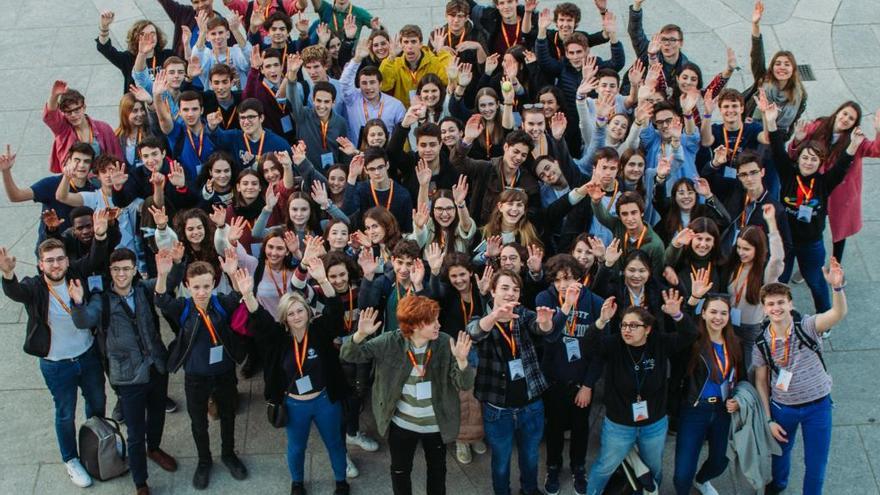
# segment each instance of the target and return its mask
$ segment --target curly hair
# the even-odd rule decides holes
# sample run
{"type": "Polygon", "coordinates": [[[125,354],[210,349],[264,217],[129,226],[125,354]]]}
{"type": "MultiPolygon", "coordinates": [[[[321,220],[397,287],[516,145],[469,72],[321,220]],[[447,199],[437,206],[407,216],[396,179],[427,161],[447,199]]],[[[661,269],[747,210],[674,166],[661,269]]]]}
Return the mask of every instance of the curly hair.
{"type": "Polygon", "coordinates": [[[155,53],[164,49],[167,42],[167,37],[159,26],[149,20],[144,19],[135,22],[130,28],[126,36],[127,50],[131,53],[137,55],[139,44],[139,38],[144,29],[152,25],[156,30],[157,40],[154,52],[155,53]]]}

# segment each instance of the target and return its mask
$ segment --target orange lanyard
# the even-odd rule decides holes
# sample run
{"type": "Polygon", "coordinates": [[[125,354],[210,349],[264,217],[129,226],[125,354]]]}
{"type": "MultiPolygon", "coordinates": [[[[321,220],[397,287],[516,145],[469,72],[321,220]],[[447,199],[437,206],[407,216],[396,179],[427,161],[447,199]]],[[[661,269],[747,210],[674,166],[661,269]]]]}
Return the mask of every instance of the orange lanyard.
{"type": "Polygon", "coordinates": [[[737,289],[737,283],[743,270],[744,265],[741,263],[732,282],[734,289],[734,305],[738,306],[742,296],[748,284],[748,276],[747,274],[746,279],[737,289]]]}
{"type": "MultiPolygon", "coordinates": [[[[741,143],[744,127],[745,126],[741,126],[738,132],[734,146],[732,152],[728,152],[728,161],[736,157],[736,154],[741,143]]],[[[728,132],[726,128],[722,126],[723,135],[724,141],[724,145],[727,146],[729,145],[728,132]]]]}
{"type": "Polygon", "coordinates": [[[326,122],[320,122],[320,126],[322,138],[322,146],[324,150],[328,150],[327,138],[329,127],[329,120],[326,122]]]}
{"type": "MultiPolygon", "coordinates": [[[[262,154],[266,134],[264,130],[260,138],[259,142],[258,151],[256,157],[259,158],[262,154]]],[[[243,138],[246,149],[249,154],[253,155],[249,140],[246,134],[243,133],[243,138]]]]}
{"type": "Polygon", "coordinates": [[[304,363],[307,356],[308,342],[308,330],[306,330],[302,342],[303,343],[301,352],[295,337],[293,339],[293,344],[295,363],[299,372],[301,378],[304,376],[303,369],[304,363]]]}
{"type": "MultiPolygon", "coordinates": [[[[389,190],[389,195],[385,205],[385,208],[390,211],[390,206],[391,206],[394,193],[394,184],[392,181],[389,190]]],[[[372,182],[370,182],[370,188],[374,202],[375,206],[379,207],[382,206],[379,201],[375,188],[372,182]]]]}
{"type": "Polygon", "coordinates": [[[78,192],[78,188],[77,187],[74,183],[73,180],[69,180],[69,185],[73,192],[78,192]]]}
{"type": "Polygon", "coordinates": [[[203,322],[207,328],[209,332],[212,344],[212,345],[216,346],[219,342],[216,331],[210,318],[202,309],[196,306],[196,310],[197,310],[203,322]]]}
{"type": "Polygon", "coordinates": [[[409,70],[409,68],[406,69],[410,76],[412,80],[414,86],[418,86],[418,77],[417,73],[419,68],[418,67],[414,70],[409,70]]]}
{"type": "Polygon", "coordinates": [[[228,120],[226,122],[224,126],[224,129],[229,129],[232,125],[233,121],[236,116],[237,112],[237,108],[233,105],[233,109],[228,120]]]}
{"type": "Polygon", "coordinates": [[[722,343],[722,350],[724,358],[724,363],[723,367],[718,354],[713,345],[713,356],[718,369],[718,370],[722,372],[721,377],[722,381],[726,380],[731,367],[729,356],[725,343],[722,343]]]}
{"type": "Polygon", "coordinates": [[[516,356],[516,343],[512,333],[513,324],[512,319],[508,324],[508,329],[509,335],[497,321],[495,325],[504,339],[507,343],[511,351],[511,355],[514,359],[516,356]]]}
{"type": "MultiPolygon", "coordinates": [[[[637,240],[635,248],[636,250],[640,249],[647,231],[647,226],[644,226],[637,240]]],[[[629,234],[625,232],[624,241],[624,245],[625,249],[629,249],[629,234]]]]}
{"type": "MultiPolygon", "coordinates": [[[[364,98],[362,103],[363,109],[364,118],[365,122],[370,120],[368,109],[368,104],[366,98],[364,98]]],[[[381,119],[383,112],[384,106],[384,102],[382,101],[380,95],[380,100],[379,104],[378,113],[375,119],[381,119]]]]}
{"type": "MultiPolygon", "coordinates": [[[[790,348],[789,343],[791,331],[790,326],[786,333],[784,341],[784,352],[783,361],[779,364],[782,366],[787,366],[789,359],[790,348]]],[[[771,340],[771,359],[775,360],[774,356],[776,348],[776,333],[774,329],[772,324],[770,324],[769,329],[771,340]]]]}
{"type": "Polygon", "coordinates": [[[157,64],[157,60],[158,58],[155,53],[152,59],[152,73],[154,77],[156,73],[157,64]]]}
{"type": "MultiPolygon", "coordinates": [[[[398,284],[395,283],[395,289],[398,303],[402,300],[400,292],[400,288],[398,284]]],[[[411,293],[412,288],[407,288],[404,293],[403,298],[408,297],[411,293]]]]}
{"type": "Polygon", "coordinates": [[[612,205],[614,202],[618,192],[619,188],[619,183],[615,178],[615,184],[614,189],[610,198],[608,209],[610,210],[612,205]]]}
{"type": "Polygon", "coordinates": [[[585,286],[589,286],[591,275],[588,273],[584,278],[582,282],[582,285],[585,286]]]}
{"type": "Polygon", "coordinates": [[[282,268],[281,273],[281,277],[282,283],[279,285],[275,277],[274,272],[270,267],[268,271],[270,278],[273,283],[280,298],[287,290],[288,273],[286,269],[282,268]]]}
{"type": "Polygon", "coordinates": [[[104,192],[103,187],[100,191],[106,208],[110,208],[112,207],[109,196],[104,192]]]}
{"type": "MultiPolygon", "coordinates": [[[[690,268],[692,275],[696,278],[698,270],[693,264],[692,265],[691,263],[690,268]]],[[[711,277],[712,264],[710,261],[707,268],[708,272],[708,276],[711,277]]]]}
{"type": "Polygon", "coordinates": [[[466,327],[472,316],[474,311],[475,305],[473,299],[469,304],[469,306],[466,310],[464,298],[460,297],[460,301],[461,309],[463,317],[464,324],[466,327]]]}
{"type": "Polygon", "coordinates": [[[485,131],[485,146],[487,157],[491,157],[491,153],[492,143],[490,132],[488,126],[486,126],[485,131]]]}
{"type": "MultiPolygon", "coordinates": [[[[266,90],[272,97],[276,105],[282,114],[286,112],[286,103],[282,103],[278,101],[276,93],[270,86],[266,84],[265,79],[261,83],[266,90]]],[[[285,61],[285,58],[281,59],[285,61]]]]}
{"type": "Polygon", "coordinates": [[[71,310],[68,304],[65,303],[48,282],[46,284],[49,292],[56,300],[60,304],[62,308],[67,314],[71,315],[71,310]]]}
{"type": "Polygon", "coordinates": [[[454,49],[459,44],[464,41],[465,36],[468,30],[464,29],[463,29],[458,41],[454,46],[452,43],[452,35],[451,31],[449,27],[447,27],[447,31],[448,45],[449,47],[454,49]]]}
{"type": "Polygon", "coordinates": [[[502,33],[507,50],[513,45],[517,43],[519,39],[521,30],[522,20],[517,18],[516,32],[515,36],[512,42],[509,38],[507,32],[506,24],[502,23],[501,28],[502,33]]]}
{"type": "Polygon", "coordinates": [[[272,4],[273,3],[269,2],[264,10],[263,14],[264,18],[268,18],[272,5],[272,4]]]}
{"type": "Polygon", "coordinates": [[[750,201],[748,194],[745,195],[743,210],[741,217],[741,225],[740,227],[741,229],[745,227],[747,220],[747,208],[750,201]]]}
{"type": "Polygon", "coordinates": [[[350,333],[353,326],[354,315],[353,296],[353,290],[351,286],[348,292],[349,308],[348,312],[344,316],[344,325],[346,333],[350,333]]]}
{"type": "Polygon", "coordinates": [[[517,174],[513,179],[509,187],[506,184],[503,168],[503,165],[499,171],[499,173],[501,178],[502,186],[502,191],[508,188],[515,188],[516,183],[519,175],[518,171],[517,174]]]}
{"type": "Polygon", "coordinates": [[[562,60],[562,53],[559,47],[558,42],[559,36],[559,32],[557,31],[554,38],[554,46],[557,54],[557,58],[558,60],[562,60]]]}
{"type": "Polygon", "coordinates": [[[642,292],[639,298],[639,302],[640,303],[636,304],[634,296],[632,290],[627,287],[627,290],[631,304],[631,306],[647,307],[646,300],[646,293],[643,287],[642,292]]]}
{"type": "MultiPolygon", "coordinates": [[[[337,13],[336,11],[331,9],[331,16],[333,21],[334,27],[334,31],[337,32],[339,31],[338,19],[337,18],[337,13]]],[[[346,18],[347,16],[352,14],[353,6],[351,2],[349,6],[348,13],[346,14],[346,18]]]]}
{"type": "Polygon", "coordinates": [[[432,353],[430,349],[427,350],[425,360],[421,367],[417,364],[414,354],[411,350],[407,349],[407,354],[412,365],[419,375],[419,378],[424,378],[427,371],[427,367],[432,357],[432,353]]]}
{"type": "MultiPolygon", "coordinates": [[[[576,322],[577,318],[575,314],[569,314],[570,321],[567,322],[567,330],[570,337],[575,335],[576,322]]],[[[564,301],[563,300],[563,294],[559,293],[558,298],[559,308],[562,309],[564,301]]],[[[572,312],[576,310],[576,303],[570,310],[572,312]]]]}
{"type": "Polygon", "coordinates": [[[193,150],[196,154],[196,156],[200,161],[202,154],[203,148],[204,128],[199,136],[199,141],[198,148],[196,148],[195,142],[191,132],[189,128],[186,129],[187,136],[193,150]]]}
{"type": "Polygon", "coordinates": [[[803,201],[799,204],[803,204],[809,202],[813,194],[813,191],[815,178],[812,178],[810,182],[810,186],[808,190],[804,187],[800,176],[797,176],[798,187],[800,192],[803,194],[803,201]]]}

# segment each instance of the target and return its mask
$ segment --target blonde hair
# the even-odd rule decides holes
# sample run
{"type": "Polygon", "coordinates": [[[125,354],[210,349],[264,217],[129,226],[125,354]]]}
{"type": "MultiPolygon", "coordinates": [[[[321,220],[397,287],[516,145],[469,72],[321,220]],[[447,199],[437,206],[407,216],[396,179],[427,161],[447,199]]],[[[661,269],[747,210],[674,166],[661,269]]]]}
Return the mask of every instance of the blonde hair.
{"type": "Polygon", "coordinates": [[[306,300],[303,295],[297,292],[288,292],[281,297],[277,307],[276,313],[278,321],[288,330],[287,319],[293,305],[297,303],[301,304],[305,308],[310,323],[314,315],[313,310],[306,300]]]}

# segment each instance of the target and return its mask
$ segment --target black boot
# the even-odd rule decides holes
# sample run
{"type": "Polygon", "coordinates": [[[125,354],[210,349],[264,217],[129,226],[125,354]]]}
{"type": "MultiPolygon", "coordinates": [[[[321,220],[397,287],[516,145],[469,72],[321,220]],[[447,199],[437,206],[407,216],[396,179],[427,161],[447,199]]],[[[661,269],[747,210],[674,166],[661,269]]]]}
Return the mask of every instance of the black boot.
{"type": "Polygon", "coordinates": [[[192,481],[193,487],[198,490],[202,490],[206,489],[209,483],[210,475],[212,464],[212,460],[199,460],[192,481]]]}
{"type": "Polygon", "coordinates": [[[291,482],[291,488],[290,495],[306,495],[306,491],[304,487],[304,482],[291,482]]]}

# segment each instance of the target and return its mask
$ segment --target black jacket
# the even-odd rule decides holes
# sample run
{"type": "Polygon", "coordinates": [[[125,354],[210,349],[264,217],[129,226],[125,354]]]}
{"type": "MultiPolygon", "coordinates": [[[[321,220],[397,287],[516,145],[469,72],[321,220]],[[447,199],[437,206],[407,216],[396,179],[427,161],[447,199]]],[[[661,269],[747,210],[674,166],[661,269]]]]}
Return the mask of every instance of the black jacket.
{"type": "MultiPolygon", "coordinates": [[[[704,388],[710,378],[709,374],[710,370],[710,363],[714,358],[711,354],[707,354],[704,349],[700,354],[699,364],[695,367],[694,371],[686,376],[685,387],[684,405],[694,405],[698,402],[704,388]]],[[[735,369],[733,389],[738,382],[747,380],[748,376],[744,369],[735,369]]],[[[734,394],[731,393],[729,399],[734,394]]],[[[709,349],[709,353],[713,352],[709,349]]]]}
{"type": "MultiPolygon", "coordinates": [[[[28,318],[26,328],[26,334],[23,350],[28,354],[40,357],[46,357],[49,353],[51,345],[51,330],[48,324],[49,293],[45,280],[41,274],[19,280],[16,275],[10,280],[2,277],[2,287],[5,295],[14,301],[24,304],[28,318]]],[[[88,288],[87,275],[96,271],[102,266],[109,266],[109,248],[108,237],[103,240],[93,242],[88,256],[71,261],[66,276],[66,280],[78,279],[84,288],[88,288]]]]}

